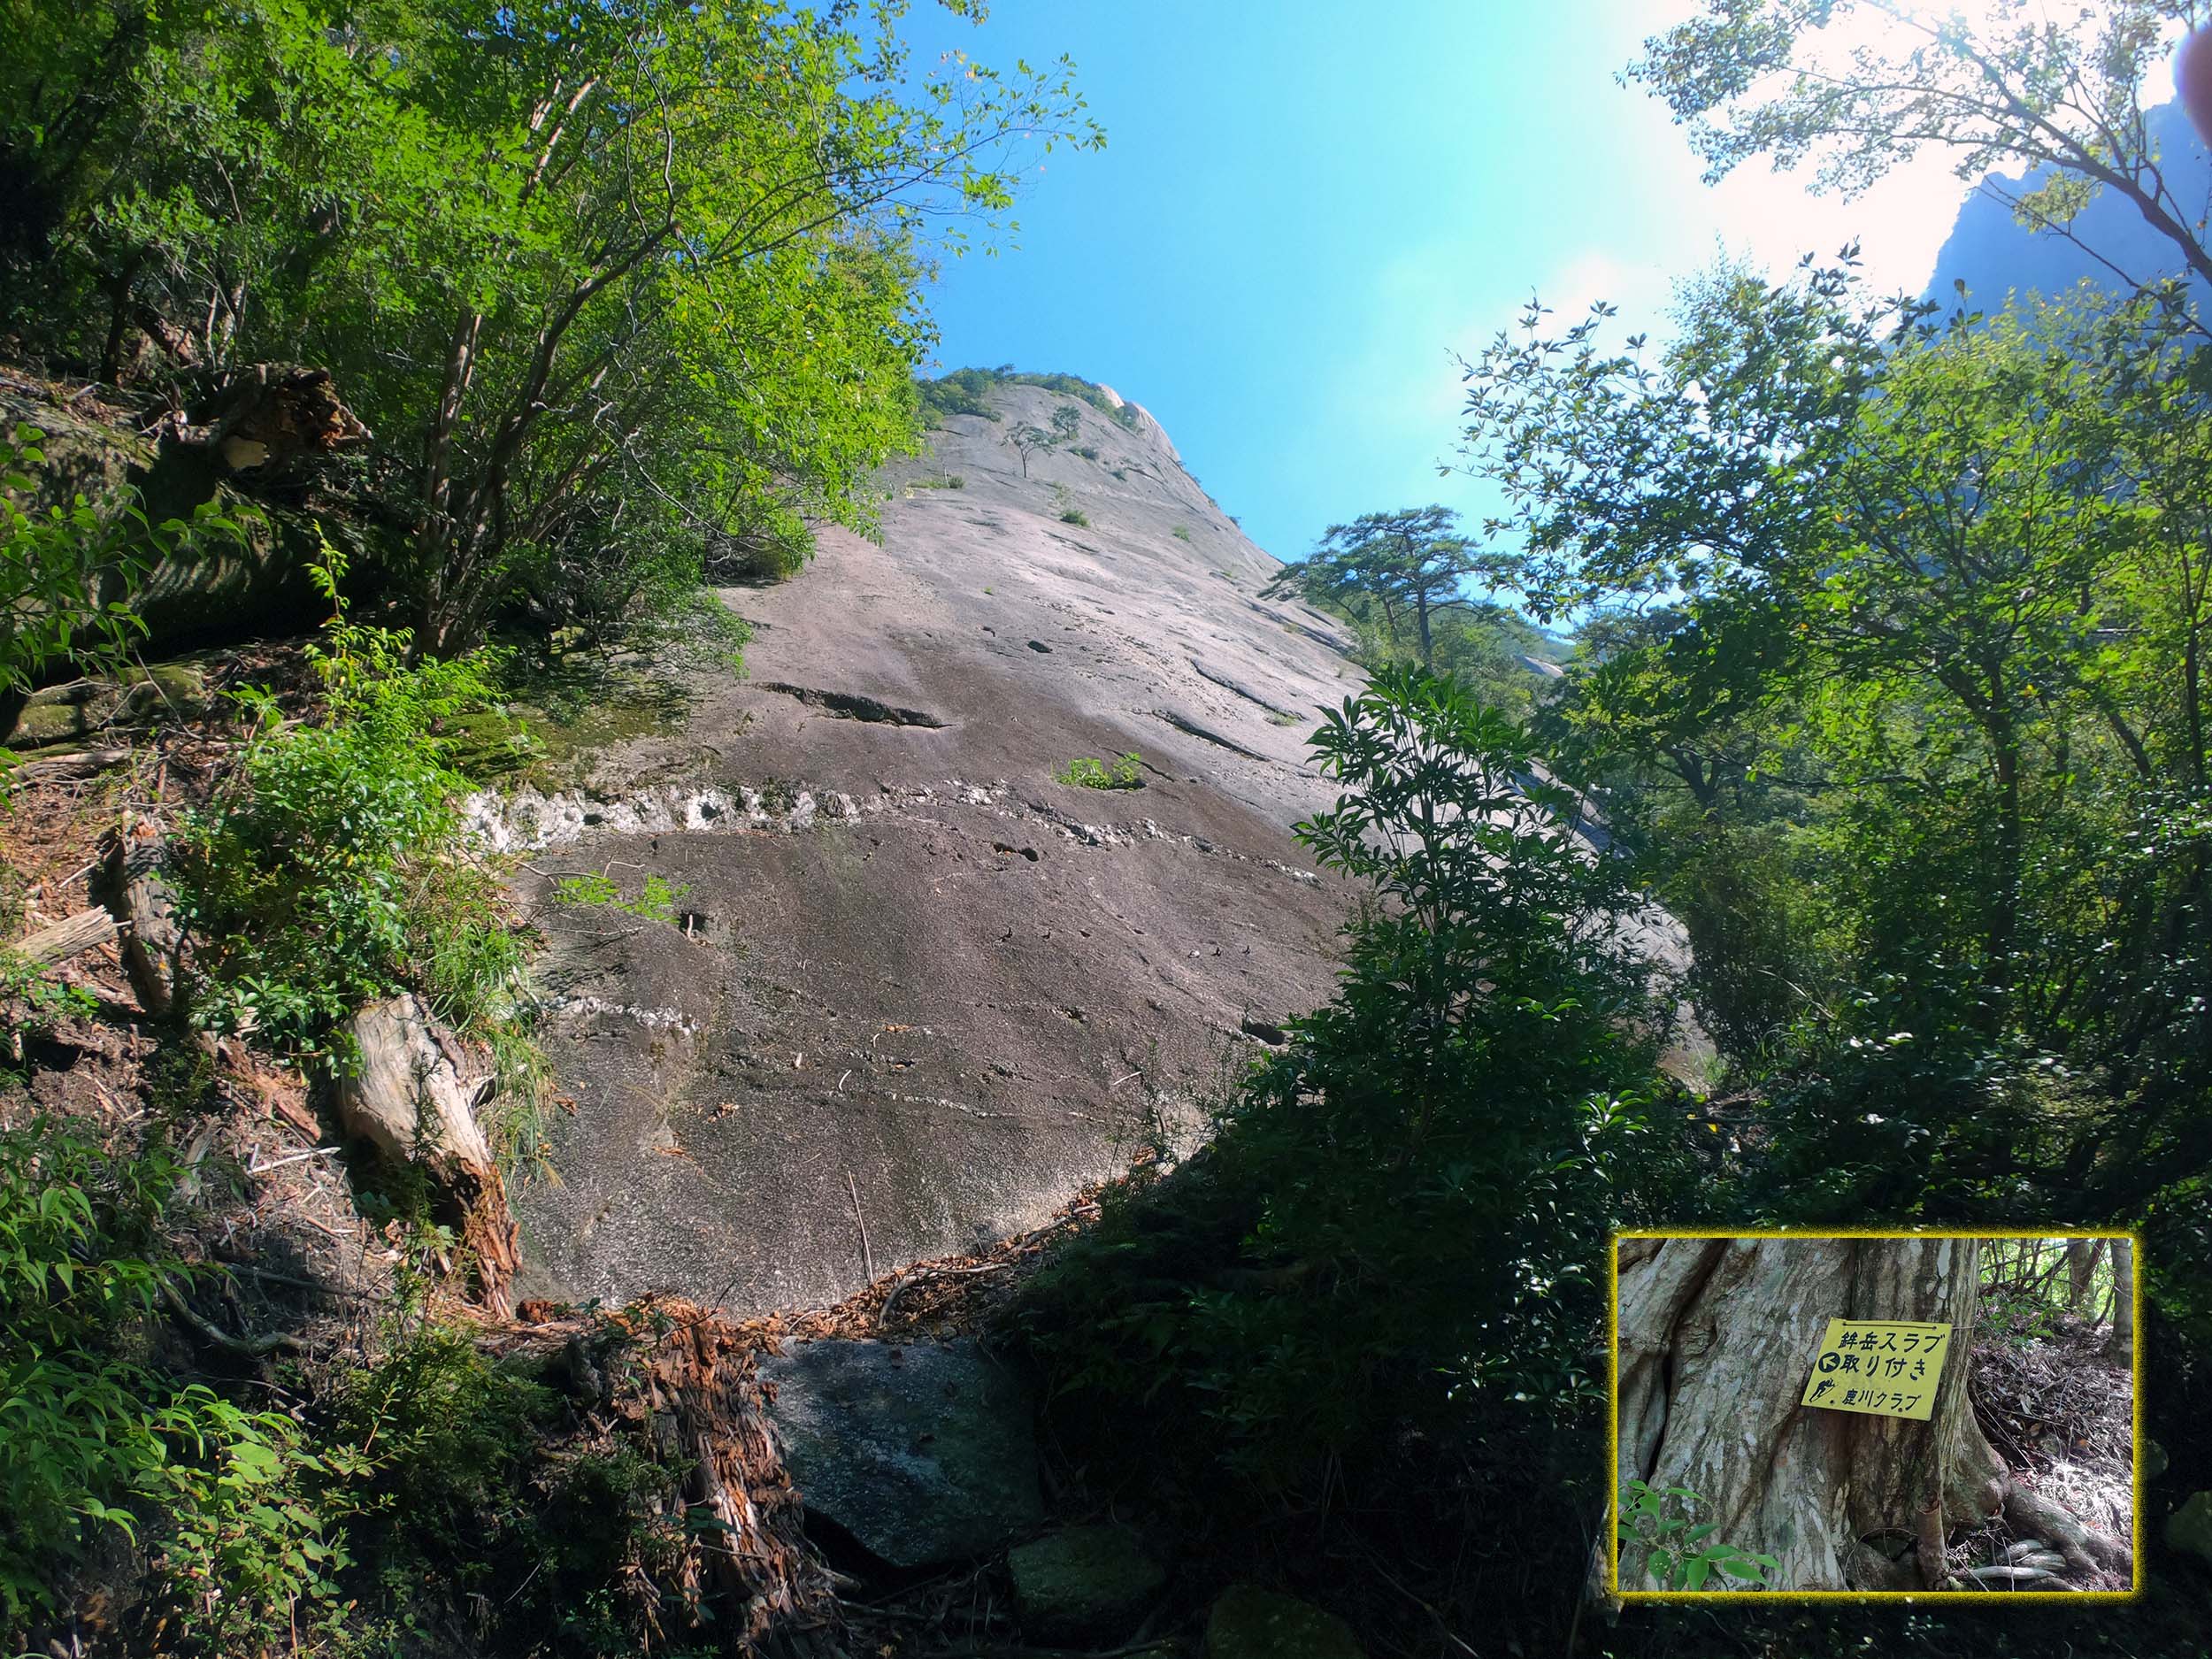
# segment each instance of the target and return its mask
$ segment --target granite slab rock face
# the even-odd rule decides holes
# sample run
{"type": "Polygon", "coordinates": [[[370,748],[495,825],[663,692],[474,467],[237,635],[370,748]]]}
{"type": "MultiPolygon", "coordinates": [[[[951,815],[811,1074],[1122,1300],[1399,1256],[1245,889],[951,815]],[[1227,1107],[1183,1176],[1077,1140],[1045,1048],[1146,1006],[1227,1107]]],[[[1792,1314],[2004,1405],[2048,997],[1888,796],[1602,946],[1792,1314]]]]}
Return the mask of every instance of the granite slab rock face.
{"type": "Polygon", "coordinates": [[[990,1555],[1042,1524],[1045,1514],[1037,1476],[1033,1399],[1026,1385],[967,1339],[944,1344],[898,1345],[868,1340],[826,1340],[804,1344],[761,1362],[760,1377],[775,1388],[770,1416],[787,1471],[810,1516],[828,1521],[892,1570],[907,1571],[990,1555]]]}
{"type": "Polygon", "coordinates": [[[999,420],[955,415],[931,436],[932,454],[885,471],[881,543],[826,529],[809,567],[782,585],[718,590],[753,628],[743,674],[667,664],[686,713],[590,749],[549,794],[480,800],[471,817],[494,845],[523,859],[515,893],[543,930],[541,1038],[565,1110],[548,1126],[551,1179],[517,1193],[528,1262],[518,1294],[616,1302],[664,1290],[738,1317],[836,1303],[908,1263],[970,1253],[1049,1221],[1068,1199],[1160,1141],[1185,1151],[1206,1131],[1204,1107],[1274,1032],[1333,995],[1352,888],[1313,866],[1291,828],[1336,798],[1306,751],[1308,733],[1364,681],[1340,626],[1301,603],[1261,596],[1280,564],[1250,542],[1181,467],[1159,426],[1029,386],[995,388],[999,420]],[[557,900],[560,877],[603,871],[633,899],[652,876],[681,891],[675,926],[557,900]],[[1027,480],[1004,435],[1067,403],[1080,418],[1073,445],[1032,458],[1027,480]],[[1089,788],[1056,781],[1075,758],[1141,755],[1140,788],[1089,788]]]}

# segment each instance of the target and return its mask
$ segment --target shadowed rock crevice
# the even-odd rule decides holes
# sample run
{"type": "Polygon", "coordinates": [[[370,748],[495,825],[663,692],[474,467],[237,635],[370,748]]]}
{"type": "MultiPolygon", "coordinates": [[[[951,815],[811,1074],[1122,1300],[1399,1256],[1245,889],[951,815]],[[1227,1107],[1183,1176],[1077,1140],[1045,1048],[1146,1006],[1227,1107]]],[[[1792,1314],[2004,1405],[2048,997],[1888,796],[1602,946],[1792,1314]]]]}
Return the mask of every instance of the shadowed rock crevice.
{"type": "Polygon", "coordinates": [[[1193,658],[1190,665],[1202,678],[1258,706],[1271,714],[1291,718],[1302,718],[1301,711],[1275,703],[1233,678],[1210,667],[1202,661],[1193,658]]]}
{"type": "Polygon", "coordinates": [[[1266,762],[1268,757],[1233,740],[1171,710],[1163,709],[1153,710],[1155,717],[1184,733],[1253,760],[1266,762]]]}
{"type": "Polygon", "coordinates": [[[755,682],[757,688],[790,696],[833,718],[853,719],[864,723],[941,729],[948,722],[926,711],[894,706],[862,695],[834,692],[773,681],[755,682]]]}

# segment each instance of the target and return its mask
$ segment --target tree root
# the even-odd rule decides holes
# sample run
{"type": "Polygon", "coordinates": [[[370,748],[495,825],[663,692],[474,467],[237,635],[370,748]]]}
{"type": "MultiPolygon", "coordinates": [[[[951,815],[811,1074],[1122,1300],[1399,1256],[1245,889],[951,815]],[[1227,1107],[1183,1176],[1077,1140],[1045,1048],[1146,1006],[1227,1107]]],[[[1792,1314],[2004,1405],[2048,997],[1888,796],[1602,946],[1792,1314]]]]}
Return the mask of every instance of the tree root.
{"type": "Polygon", "coordinates": [[[278,1351],[303,1352],[308,1345],[295,1333],[277,1332],[250,1339],[235,1336],[213,1324],[193,1310],[171,1280],[162,1280],[162,1297],[171,1311],[209,1343],[242,1358],[260,1359],[278,1351]]]}

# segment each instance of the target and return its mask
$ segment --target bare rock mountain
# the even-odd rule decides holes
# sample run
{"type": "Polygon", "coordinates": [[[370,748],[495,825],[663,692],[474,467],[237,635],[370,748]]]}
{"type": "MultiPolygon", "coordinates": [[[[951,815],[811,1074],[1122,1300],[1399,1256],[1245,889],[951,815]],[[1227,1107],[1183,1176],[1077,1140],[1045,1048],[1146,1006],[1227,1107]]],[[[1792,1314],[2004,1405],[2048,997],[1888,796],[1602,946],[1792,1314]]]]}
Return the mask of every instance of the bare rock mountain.
{"type": "Polygon", "coordinates": [[[1143,411],[1004,384],[990,418],[951,416],[926,457],[893,470],[881,544],[833,531],[795,580],[723,595],[756,629],[745,676],[699,676],[684,729],[613,744],[583,790],[481,803],[485,830],[530,854],[531,881],[603,871],[631,892],[649,873],[684,889],[678,926],[573,904],[545,903],[548,1046],[568,1109],[555,1117],[549,1179],[518,1194],[530,1294],[618,1297],[665,1288],[735,1312],[833,1301],[892,1268],[1041,1222],[1078,1187],[1121,1166],[1150,1138],[1188,1134],[1198,1101],[1282,1020],[1326,999],[1346,893],[1314,871],[1288,831],[1333,795],[1304,752],[1316,712],[1357,686],[1336,624],[1307,607],[1258,596],[1279,564],[1245,539],[1182,467],[1164,432],[1143,411]],[[1137,754],[1141,788],[1087,788],[1055,780],[1074,757],[1137,754]],[[1009,435],[1074,408],[1075,434],[1024,465],[1009,435]]]}

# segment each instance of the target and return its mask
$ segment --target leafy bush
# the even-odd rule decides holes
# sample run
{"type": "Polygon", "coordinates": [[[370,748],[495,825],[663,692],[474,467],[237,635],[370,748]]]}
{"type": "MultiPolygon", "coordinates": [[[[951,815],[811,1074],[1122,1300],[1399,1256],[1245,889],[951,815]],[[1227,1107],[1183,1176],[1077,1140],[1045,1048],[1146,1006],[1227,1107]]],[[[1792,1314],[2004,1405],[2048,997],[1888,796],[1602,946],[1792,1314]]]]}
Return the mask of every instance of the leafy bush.
{"type": "Polygon", "coordinates": [[[1126,789],[1142,787],[1142,757],[1133,750],[1109,763],[1094,757],[1077,757],[1055,777],[1063,785],[1102,789],[1126,789]]]}
{"type": "Polygon", "coordinates": [[[1714,1578],[1722,1588],[1731,1578],[1763,1586],[1779,1563],[1773,1556],[1744,1551],[1723,1541],[1709,1541],[1718,1523],[1692,1523],[1700,1495],[1686,1487],[1654,1488],[1640,1479],[1626,1481],[1618,1497],[1615,1535],[1621,1552],[1621,1580],[1624,1588],[1647,1567],[1666,1589],[1698,1591],[1714,1578]],[[1638,1550],[1637,1565],[1632,1570],[1627,1560],[1630,1548],[1638,1550]]]}
{"type": "Polygon", "coordinates": [[[1187,526],[1179,524],[1173,527],[1172,534],[1176,539],[1187,542],[1191,541],[1192,538],[1187,526]]]}
{"type": "MultiPolygon", "coordinates": [[[[318,719],[289,724],[267,692],[245,693],[241,702],[254,727],[235,791],[188,820],[180,832],[175,868],[181,910],[194,941],[198,1018],[213,1027],[257,1031],[280,1048],[305,1056],[326,1052],[329,1031],[365,1003],[408,987],[424,993],[442,1016],[479,1033],[509,1016],[523,970],[522,948],[503,923],[496,875],[454,850],[460,820],[455,802],[468,782],[446,764],[440,726],[493,695],[476,661],[406,664],[407,634],[349,623],[340,609],[309,654],[324,698],[318,719]]],[[[336,571],[319,566],[319,577],[335,603],[336,571]]]]}
{"type": "Polygon", "coordinates": [[[1646,1148],[1655,1100],[1665,1086],[1654,1067],[1653,1003],[1625,929],[1639,902],[1612,857],[1591,856],[1570,833],[1571,797],[1517,781],[1530,775],[1526,733],[1448,679],[1391,669],[1323,721],[1313,747],[1343,792],[1336,806],[1298,826],[1298,838],[1325,866],[1367,883],[1374,897],[1351,927],[1343,983],[1330,1004],[1293,1025],[1287,1047],[1254,1066],[1225,1105],[1210,1150],[1093,1239],[1073,1245],[1036,1303],[1031,1329],[1054,1381],[1128,1442],[1127,1414],[1150,1400],[1143,1420],[1181,1456],[1241,1473],[1265,1494],[1305,1494],[1378,1468],[1409,1429],[1452,1440],[1583,1420],[1601,1401],[1604,1292],[1593,1268],[1623,1211],[1666,1204],[1676,1164],[1646,1148]]]}
{"type": "Polygon", "coordinates": [[[324,1591],[346,1560],[312,1494],[317,1482],[347,1466],[311,1451],[291,1419],[278,1412],[242,1410],[200,1383],[180,1383],[133,1356],[150,1320],[188,1271],[164,1243],[158,1224],[180,1171],[165,1144],[155,1140],[128,1158],[111,1157],[82,1127],[42,1118],[23,1129],[0,1130],[0,1635],[20,1636],[27,1619],[57,1609],[63,1576],[92,1554],[108,1528],[148,1547],[177,1632],[224,1647],[280,1632],[295,1601],[324,1591]]]}
{"type": "Polygon", "coordinates": [[[1071,508],[1060,513],[1060,522],[1080,527],[1088,527],[1090,522],[1086,512],[1079,509],[1071,508]]]}
{"type": "Polygon", "coordinates": [[[803,569],[814,552],[814,537],[803,520],[793,515],[776,516],[756,512],[741,515],[731,527],[709,538],[703,568],[707,580],[719,581],[769,582],[787,580],[803,569]]]}

